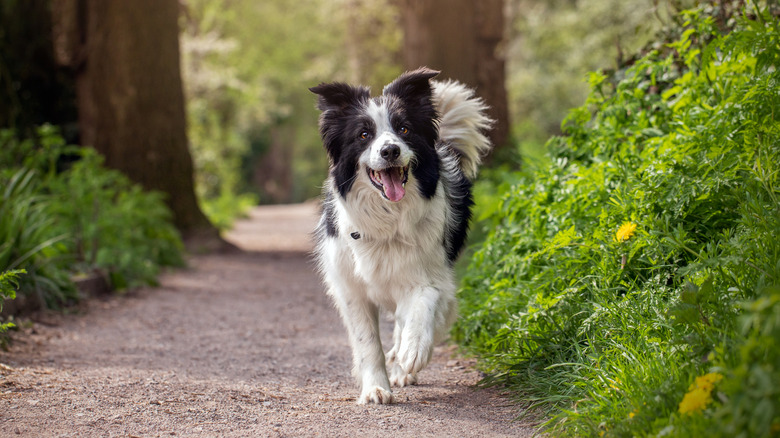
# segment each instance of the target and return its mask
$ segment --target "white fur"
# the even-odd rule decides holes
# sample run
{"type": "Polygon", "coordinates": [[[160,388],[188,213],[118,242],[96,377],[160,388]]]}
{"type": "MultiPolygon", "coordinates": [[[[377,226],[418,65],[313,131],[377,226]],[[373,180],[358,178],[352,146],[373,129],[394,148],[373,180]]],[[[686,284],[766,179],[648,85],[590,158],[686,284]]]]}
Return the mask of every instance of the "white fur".
{"type": "Polygon", "coordinates": [[[407,166],[413,155],[411,149],[398,136],[392,128],[389,121],[389,117],[386,106],[378,105],[375,101],[370,101],[367,110],[370,117],[375,121],[377,135],[369,147],[360,158],[360,163],[372,169],[378,170],[386,167],[385,161],[381,157],[381,150],[385,145],[392,144],[398,145],[401,148],[399,160],[403,166],[407,166]]]}
{"type": "MultiPolygon", "coordinates": [[[[411,171],[404,196],[399,202],[389,202],[371,183],[364,166],[371,166],[374,149],[373,145],[361,156],[353,185],[343,199],[329,178],[324,189],[329,192],[338,236],[321,236],[316,251],[328,293],[333,299],[346,326],[353,352],[353,374],[362,387],[357,403],[394,403],[391,385],[402,386],[416,383],[418,373],[430,360],[435,342],[446,334],[456,315],[456,284],[443,242],[446,229],[455,222],[445,194],[445,176],[439,182],[435,194],[430,200],[421,196],[411,171]],[[378,317],[380,308],[391,312],[395,318],[392,347],[385,357],[380,340],[378,317]],[[353,233],[359,233],[359,239],[352,238],[353,233]]],[[[460,161],[449,151],[440,150],[443,172],[454,172],[458,164],[469,177],[475,176],[480,157],[490,145],[479,131],[491,123],[482,112],[485,108],[480,99],[472,99],[473,91],[457,83],[435,83],[434,98],[441,111],[441,137],[452,140],[460,153],[460,161]]],[[[379,127],[374,143],[382,147],[385,138],[402,146],[402,159],[405,150],[412,153],[390,128],[386,110],[372,103],[369,112],[379,127]]]]}
{"type": "Polygon", "coordinates": [[[449,80],[445,82],[432,81],[433,95],[433,101],[441,116],[439,125],[440,137],[448,142],[461,153],[461,167],[468,178],[472,180],[476,177],[481,159],[491,149],[491,143],[484,133],[492,126],[493,122],[486,114],[488,107],[482,100],[474,97],[474,91],[461,83],[449,80]]]}

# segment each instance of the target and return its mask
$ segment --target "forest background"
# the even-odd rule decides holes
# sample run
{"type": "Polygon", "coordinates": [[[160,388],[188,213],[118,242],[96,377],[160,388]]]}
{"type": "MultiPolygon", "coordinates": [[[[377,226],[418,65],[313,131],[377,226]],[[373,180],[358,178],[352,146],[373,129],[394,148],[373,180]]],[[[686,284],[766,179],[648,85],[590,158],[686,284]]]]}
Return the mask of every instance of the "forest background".
{"type": "MultiPolygon", "coordinates": [[[[200,204],[212,222],[224,229],[238,210],[254,203],[293,203],[316,197],[328,165],[315,128],[318,115],[308,88],[322,81],[342,81],[370,85],[375,93],[414,62],[405,52],[411,51],[404,37],[416,23],[404,18],[404,13],[425,14],[405,2],[388,0],[309,0],[293,3],[282,0],[188,0],[180,2],[179,20],[182,75],[186,101],[187,137],[195,168],[195,187],[200,204]]],[[[501,37],[487,56],[505,62],[505,93],[509,111],[500,125],[512,133],[512,149],[538,158],[544,154],[542,146],[549,135],[560,134],[560,123],[568,109],[582,103],[587,93],[586,72],[596,69],[616,69],[649,40],[657,30],[670,23],[670,15],[694,2],[654,2],[647,0],[558,0],[554,1],[512,0],[485,3],[500,11],[487,25],[501,37]]],[[[44,122],[60,126],[61,133],[70,144],[79,141],[72,75],[79,69],[77,56],[61,54],[68,29],[47,17],[50,7],[47,1],[26,2],[8,1],[2,7],[3,81],[12,96],[4,101],[8,108],[1,112],[3,126],[23,131],[44,122]],[[54,54],[50,53],[52,25],[58,45],[54,54]]],[[[454,38],[436,44],[452,46],[450,64],[471,65],[461,39],[454,38]]],[[[468,10],[471,1],[430,3],[430,9],[468,10]]],[[[454,28],[441,13],[429,16],[428,27],[454,28]]],[[[516,167],[520,156],[511,153],[502,160],[516,167]]],[[[469,77],[445,71],[444,75],[471,82],[469,77]]],[[[62,5],[75,2],[53,2],[61,11],[62,5]]]]}
{"type": "Polygon", "coordinates": [[[547,426],[572,435],[778,436],[780,413],[777,333],[780,328],[778,164],[778,9],[777,2],[608,0],[301,0],[207,0],[108,2],[96,0],[4,0],[0,9],[0,294],[12,299],[17,289],[28,304],[56,307],[78,300],[77,278],[95,274],[116,289],[154,283],[161,267],[182,265],[184,244],[189,251],[231,250],[218,234],[251,205],[300,202],[317,197],[328,168],[316,127],[318,114],[309,87],[330,80],[369,85],[375,93],[402,71],[426,64],[475,87],[493,108],[495,150],[475,187],[477,209],[471,248],[462,259],[461,317],[452,335],[465,351],[478,356],[490,383],[510,386],[520,402],[547,409],[547,426]]]}
{"type": "MultiPolygon", "coordinates": [[[[263,2],[262,7],[251,1],[232,1],[227,8],[221,1],[188,0],[182,38],[183,71],[188,99],[189,136],[196,165],[199,196],[221,205],[231,205],[237,193],[244,200],[264,203],[297,202],[318,196],[327,163],[315,128],[318,115],[307,87],[322,81],[340,81],[369,85],[375,93],[411,65],[404,58],[404,27],[401,23],[403,2],[372,0],[307,1],[293,5],[283,0],[263,2]]],[[[622,1],[613,0],[557,1],[510,0],[503,6],[504,19],[490,25],[500,27],[505,39],[495,47],[496,56],[506,61],[506,90],[509,112],[507,123],[514,139],[512,149],[536,157],[541,157],[547,136],[560,133],[560,123],[569,108],[582,103],[587,95],[586,71],[620,67],[624,54],[634,53],[668,22],[669,12],[682,6],[638,0],[622,1]]],[[[504,160],[514,167],[518,162],[516,153],[504,160]]],[[[468,64],[473,60],[457,59],[448,62],[468,64]]],[[[206,209],[216,218],[215,209],[206,204],[206,209]]],[[[457,51],[459,40],[450,41],[457,51]]]]}

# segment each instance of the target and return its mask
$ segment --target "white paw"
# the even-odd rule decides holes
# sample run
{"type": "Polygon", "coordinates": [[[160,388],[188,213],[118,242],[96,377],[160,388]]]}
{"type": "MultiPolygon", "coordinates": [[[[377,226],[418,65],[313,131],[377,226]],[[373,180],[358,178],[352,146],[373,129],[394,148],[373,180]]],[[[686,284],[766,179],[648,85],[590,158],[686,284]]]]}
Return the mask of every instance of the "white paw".
{"type": "Polygon", "coordinates": [[[417,378],[415,374],[405,373],[400,367],[396,367],[391,373],[390,377],[390,381],[391,385],[401,387],[412,385],[415,385],[417,382],[417,378]]]}
{"type": "Polygon", "coordinates": [[[379,386],[372,386],[374,387],[364,388],[357,402],[359,404],[366,404],[370,403],[379,404],[391,404],[395,402],[392,392],[379,386]]]}
{"type": "Polygon", "coordinates": [[[395,353],[389,355],[389,359],[387,362],[387,368],[389,375],[389,380],[391,385],[401,387],[417,384],[417,379],[416,374],[405,372],[398,363],[395,353]]]}
{"type": "Polygon", "coordinates": [[[427,365],[431,357],[433,346],[432,337],[428,336],[420,337],[408,337],[402,341],[401,345],[397,354],[396,364],[406,373],[414,375],[427,365]]]}

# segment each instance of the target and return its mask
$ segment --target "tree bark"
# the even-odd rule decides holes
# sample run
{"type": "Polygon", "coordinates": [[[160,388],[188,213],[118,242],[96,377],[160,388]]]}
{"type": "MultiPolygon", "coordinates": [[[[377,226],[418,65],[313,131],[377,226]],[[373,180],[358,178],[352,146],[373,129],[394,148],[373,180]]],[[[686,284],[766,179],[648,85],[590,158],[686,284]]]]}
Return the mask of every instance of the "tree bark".
{"type": "Polygon", "coordinates": [[[52,43],[52,20],[49,0],[0,1],[0,128],[11,128],[19,138],[36,138],[39,126],[46,123],[55,124],[62,128],[61,133],[69,141],[75,140],[72,135],[75,126],[76,116],[74,81],[70,71],[57,64],[52,43]]]}
{"type": "Polygon", "coordinates": [[[194,191],[192,159],[187,146],[183,92],[180,71],[178,28],[179,6],[177,0],[145,0],[123,1],[88,0],[55,0],[53,6],[55,29],[62,32],[56,37],[58,59],[75,67],[77,72],[77,94],[81,143],[95,148],[103,155],[107,166],[121,171],[146,189],[167,193],[167,203],[173,212],[175,224],[190,247],[196,246],[214,249],[222,245],[217,232],[199,208],[194,191]]]}
{"type": "Polygon", "coordinates": [[[423,65],[443,71],[439,78],[452,78],[476,88],[478,93],[490,107],[490,116],[497,122],[489,135],[497,150],[507,146],[509,134],[509,122],[507,98],[505,84],[505,60],[501,51],[504,38],[504,0],[396,0],[400,8],[404,34],[403,53],[405,69],[414,69],[423,65]]]}

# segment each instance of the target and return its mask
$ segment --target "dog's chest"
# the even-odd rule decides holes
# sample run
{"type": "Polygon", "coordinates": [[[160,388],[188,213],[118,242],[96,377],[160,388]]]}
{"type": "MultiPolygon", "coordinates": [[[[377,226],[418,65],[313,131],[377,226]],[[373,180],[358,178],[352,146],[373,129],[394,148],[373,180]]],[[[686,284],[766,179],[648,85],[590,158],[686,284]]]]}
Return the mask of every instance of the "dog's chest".
{"type": "Polygon", "coordinates": [[[446,253],[443,243],[445,221],[444,206],[437,202],[419,200],[416,204],[396,209],[374,208],[367,215],[365,210],[346,212],[340,223],[340,235],[351,252],[355,274],[369,284],[380,285],[389,285],[416,284],[429,281],[430,277],[446,266],[446,253]]]}

